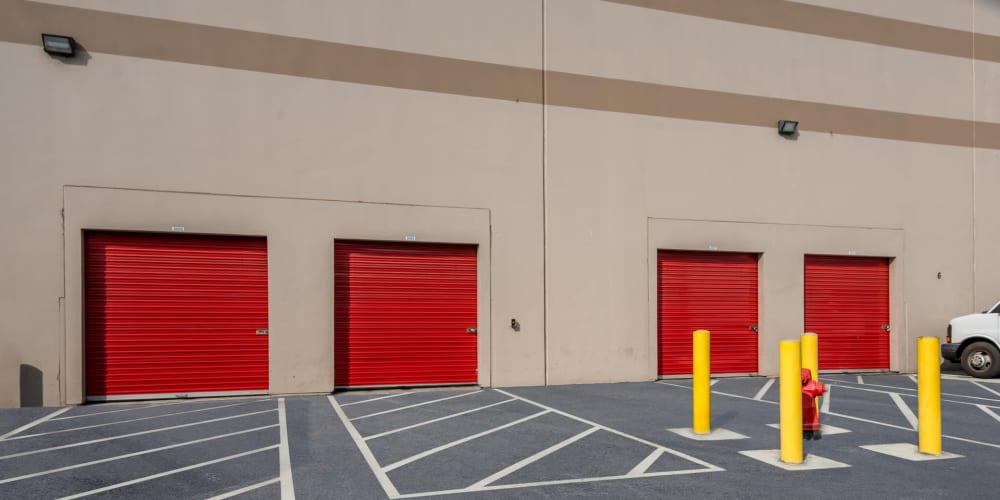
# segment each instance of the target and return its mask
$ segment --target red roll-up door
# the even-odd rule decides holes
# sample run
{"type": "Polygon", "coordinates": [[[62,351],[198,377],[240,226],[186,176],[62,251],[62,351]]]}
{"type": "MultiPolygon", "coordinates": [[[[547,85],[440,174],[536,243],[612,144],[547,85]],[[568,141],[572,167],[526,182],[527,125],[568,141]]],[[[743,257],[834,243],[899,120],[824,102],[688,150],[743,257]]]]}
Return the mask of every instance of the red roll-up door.
{"type": "Polygon", "coordinates": [[[268,316],[267,246],[265,238],[98,232],[85,233],[85,336],[86,392],[88,399],[116,399],[266,392],[268,387],[268,316]]]}
{"type": "Polygon", "coordinates": [[[869,369],[889,370],[889,260],[884,258],[826,256],[805,256],[805,329],[818,335],[819,370],[869,369]]]}
{"type": "Polygon", "coordinates": [[[684,375],[692,373],[692,332],[704,328],[711,332],[710,369],[712,374],[731,373],[756,373],[758,369],[758,337],[756,331],[758,308],[757,256],[753,254],[712,252],[660,251],[658,255],[659,347],[659,375],[684,375]]]}
{"type": "Polygon", "coordinates": [[[344,387],[477,384],[477,335],[472,329],[477,328],[477,248],[469,245],[396,243],[363,241],[336,241],[335,246],[335,386],[344,387]]]}

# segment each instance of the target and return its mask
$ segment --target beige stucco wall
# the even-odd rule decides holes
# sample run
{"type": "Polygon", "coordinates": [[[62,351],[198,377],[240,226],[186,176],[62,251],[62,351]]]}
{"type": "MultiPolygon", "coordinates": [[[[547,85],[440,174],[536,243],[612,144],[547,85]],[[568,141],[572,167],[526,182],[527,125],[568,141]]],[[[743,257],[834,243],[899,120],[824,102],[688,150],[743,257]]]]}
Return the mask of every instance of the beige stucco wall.
{"type": "Polygon", "coordinates": [[[668,249],[736,251],[761,253],[761,297],[760,372],[776,374],[775,353],[778,340],[796,337],[802,331],[802,259],[804,254],[861,255],[891,257],[891,367],[895,370],[915,370],[913,343],[918,335],[938,335],[954,312],[967,310],[972,301],[970,162],[969,149],[804,133],[795,141],[784,140],[771,130],[621,114],[549,109],[548,114],[548,331],[550,383],[570,383],[653,378],[656,372],[655,250],[668,249]]]}
{"type": "MultiPolygon", "coordinates": [[[[547,108],[548,303],[549,381],[555,383],[650,379],[656,374],[655,249],[660,248],[761,252],[760,373],[775,374],[777,341],[799,335],[802,328],[802,257],[805,253],[893,257],[891,285],[891,367],[895,370],[915,370],[914,341],[919,335],[940,335],[948,319],[973,303],[972,152],[964,148],[870,139],[829,133],[802,132],[795,141],[783,139],[771,129],[603,112],[547,108]]],[[[550,69],[612,78],[956,118],[970,118],[973,110],[971,60],[769,29],[600,2],[557,1],[548,2],[547,63],[550,69]]],[[[916,13],[928,18],[943,8],[924,1],[916,13]]],[[[797,118],[775,112],[774,119],[797,118]]]]}
{"type": "MultiPolygon", "coordinates": [[[[479,384],[492,385],[491,348],[492,344],[490,294],[492,260],[490,255],[489,210],[299,199],[254,197],[78,187],[66,187],[64,193],[66,217],[65,228],[67,332],[82,332],[82,234],[85,229],[104,229],[150,231],[170,231],[174,226],[184,227],[185,232],[215,234],[266,235],[268,239],[270,390],[276,393],[327,392],[333,389],[333,250],[336,239],[373,239],[399,241],[412,235],[417,241],[478,244],[478,296],[483,298],[478,305],[478,318],[482,318],[479,336],[479,384]]],[[[65,390],[68,403],[82,401],[82,335],[70,334],[66,342],[67,373],[65,390]]]]}
{"type": "Polygon", "coordinates": [[[981,33],[993,35],[1000,35],[1000,4],[994,1],[988,0],[973,0],[974,12],[974,28],[977,33],[981,33]]]}
{"type": "Polygon", "coordinates": [[[968,31],[972,31],[972,14],[974,7],[989,4],[989,0],[952,0],[946,3],[935,0],[792,0],[797,3],[801,3],[868,14],[883,17],[936,26],[968,31]]]}
{"type": "MultiPolygon", "coordinates": [[[[904,246],[902,230],[784,224],[773,224],[665,219],[649,219],[649,262],[655,262],[657,249],[668,249],[754,253],[760,255],[758,272],[759,300],[758,368],[761,373],[778,373],[778,348],[780,340],[796,340],[804,330],[803,310],[804,306],[804,256],[808,254],[835,254],[884,257],[902,255],[904,246]]],[[[906,266],[902,257],[894,257],[890,264],[890,323],[900,330],[906,330],[906,317],[895,303],[903,290],[903,276],[899,271],[906,266]]],[[[654,266],[648,274],[647,300],[650,310],[649,320],[654,330],[650,338],[655,340],[657,272],[654,266]]],[[[890,369],[897,370],[909,364],[899,336],[890,335],[890,369]]],[[[650,345],[652,355],[647,370],[656,370],[656,345],[650,345]]]]}
{"type": "Polygon", "coordinates": [[[464,0],[292,0],[277,2],[270,0],[173,0],[165,2],[157,0],[41,0],[47,3],[215,26],[386,49],[535,68],[541,68],[541,2],[537,0],[472,1],[464,0]]]}
{"type": "Polygon", "coordinates": [[[1000,199],[997,195],[997,191],[1000,187],[1000,151],[992,150],[977,150],[975,172],[975,199],[976,203],[975,220],[975,302],[971,307],[971,311],[981,311],[1000,301],[1000,268],[997,264],[997,258],[1000,254],[1000,223],[997,216],[1000,212],[1000,199]]]}
{"type": "MultiPolygon", "coordinates": [[[[974,182],[975,216],[975,302],[972,307],[972,311],[980,311],[1000,301],[1000,268],[996,264],[996,256],[1000,255],[1000,225],[995,214],[1000,214],[1000,197],[996,195],[1000,180],[1000,151],[989,149],[976,149],[974,156],[974,182]]],[[[1000,122],[1000,62],[977,61],[975,68],[975,86],[976,116],[979,121],[1000,122]]],[[[977,32],[1000,35],[1000,3],[978,0],[975,3],[975,24],[977,32]]]]}
{"type": "MultiPolygon", "coordinates": [[[[0,61],[19,70],[0,81],[5,117],[1,122],[0,150],[5,151],[0,198],[3,213],[23,215],[3,218],[3,231],[21,236],[0,247],[2,282],[15,285],[2,287],[0,406],[19,405],[19,367],[23,362],[43,371],[45,404],[80,402],[79,330],[79,288],[73,278],[81,255],[73,241],[80,227],[163,231],[180,224],[190,231],[267,235],[271,254],[271,318],[275,331],[303,331],[291,344],[272,337],[272,392],[331,391],[332,357],[319,361],[332,339],[332,241],[339,237],[401,240],[411,234],[421,241],[453,241],[480,244],[480,332],[517,317],[522,331],[481,335],[481,383],[519,385],[544,383],[542,298],[541,107],[534,105],[282,76],[92,53],[85,65],[65,64],[32,46],[0,42],[0,61]],[[221,200],[198,204],[200,212],[163,210],[179,202],[172,198],[162,207],[150,202],[165,193],[194,193],[240,199],[240,209],[222,209],[221,200]],[[113,198],[71,206],[64,192],[72,186],[116,188],[147,195],[134,203],[113,198]],[[450,224],[447,217],[431,223],[411,216],[422,210],[475,211],[477,220],[458,235],[436,230],[450,224]],[[338,211],[323,207],[339,202],[399,208],[384,212],[338,211]],[[276,200],[301,201],[314,209],[301,208],[278,217],[266,211],[276,200]],[[61,211],[65,206],[69,244],[65,247],[61,211]],[[323,215],[334,220],[316,222],[323,215]]],[[[528,43],[514,38],[508,45],[528,43]]]]}
{"type": "MultiPolygon", "coordinates": [[[[991,261],[1000,251],[995,186],[1000,185],[999,150],[891,139],[899,130],[868,136],[805,128],[795,141],[780,138],[772,126],[737,124],[708,108],[693,120],[603,110],[605,95],[590,95],[574,108],[543,104],[530,91],[523,100],[493,91],[525,82],[541,96],[542,71],[732,93],[764,107],[776,98],[880,112],[888,124],[903,114],[953,119],[958,128],[977,121],[1000,124],[1000,63],[594,0],[470,2],[464,0],[218,1],[49,0],[31,4],[71,29],[76,7],[182,23],[144,25],[168,32],[186,23],[345,44],[337,53],[372,55],[349,47],[386,49],[450,72],[426,75],[357,72],[388,79],[374,83],[337,81],[339,73],[297,73],[296,64],[324,64],[266,54],[236,52],[237,59],[274,58],[266,73],[226,67],[226,61],[179,63],[192,54],[144,47],[149,53],[129,56],[129,20],[112,21],[124,34],[72,62],[50,57],[22,36],[0,34],[0,42],[0,67],[15,68],[0,78],[0,231],[0,406],[20,405],[20,365],[41,369],[45,404],[79,403],[82,395],[81,230],[90,229],[165,231],[180,224],[189,232],[262,235],[268,237],[271,338],[271,392],[320,392],[332,390],[332,250],[340,237],[473,243],[479,247],[480,384],[500,386],[643,380],[656,378],[655,250],[669,248],[760,253],[760,373],[775,374],[776,342],[802,330],[802,255],[809,253],[890,257],[891,368],[913,371],[915,337],[941,334],[948,317],[984,308],[1000,298],[1000,274],[991,261]],[[511,81],[477,82],[465,63],[485,63],[511,81]],[[510,318],[519,319],[521,332],[509,328],[510,318]]],[[[834,8],[952,29],[1000,35],[1000,8],[983,1],[799,0],[799,4],[834,8]]],[[[214,30],[206,41],[259,40],[242,32],[214,30]]],[[[0,17],[8,10],[22,0],[0,0],[0,17]]],[[[773,120],[795,117],[775,108],[773,120]]]]}
{"type": "MultiPolygon", "coordinates": [[[[974,261],[976,279],[972,311],[981,311],[1000,301],[1000,266],[995,265],[1000,254],[1000,224],[997,217],[1000,212],[1000,198],[996,195],[1000,184],[1000,151],[992,149],[976,149],[974,155],[973,193],[975,202],[974,223],[975,232],[974,261]]],[[[975,109],[977,120],[1000,123],[1000,63],[978,60],[975,65],[975,109]]],[[[977,32],[1000,35],[1000,3],[986,0],[975,0],[975,27],[977,32]]]]}
{"type": "Polygon", "coordinates": [[[546,66],[551,70],[737,93],[967,119],[971,117],[971,60],[761,27],[599,1],[551,0],[547,1],[546,66]]]}

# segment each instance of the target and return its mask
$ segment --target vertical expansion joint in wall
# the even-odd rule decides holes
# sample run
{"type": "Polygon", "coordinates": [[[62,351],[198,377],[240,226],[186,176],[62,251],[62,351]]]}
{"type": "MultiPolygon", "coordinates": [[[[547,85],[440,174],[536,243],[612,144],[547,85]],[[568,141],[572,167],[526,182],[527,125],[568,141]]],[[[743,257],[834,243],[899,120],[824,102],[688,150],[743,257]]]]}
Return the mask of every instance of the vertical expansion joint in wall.
{"type": "Polygon", "coordinates": [[[547,170],[547,58],[546,48],[547,26],[547,7],[546,0],[541,0],[541,41],[542,75],[541,83],[542,119],[541,127],[542,141],[541,151],[542,173],[542,191],[541,196],[543,216],[542,220],[543,238],[542,242],[543,246],[543,326],[542,330],[543,342],[543,381],[546,387],[549,383],[548,361],[549,353],[547,340],[548,334],[548,301],[547,274],[548,252],[547,244],[548,239],[547,170]]]}
{"type": "MultiPolygon", "coordinates": [[[[65,297],[58,297],[58,309],[59,331],[61,338],[59,343],[60,347],[57,370],[56,368],[56,380],[57,400],[59,405],[67,405],[64,376],[66,361],[66,309],[65,297]]],[[[43,390],[43,405],[44,403],[44,388],[43,390]]]]}
{"type": "MultiPolygon", "coordinates": [[[[494,296],[493,288],[494,278],[493,273],[494,261],[493,257],[494,255],[493,241],[494,233],[492,221],[492,216],[493,208],[487,210],[488,217],[489,237],[487,244],[489,248],[490,264],[488,269],[489,281],[489,299],[488,303],[489,309],[490,326],[489,331],[489,386],[496,387],[495,373],[496,357],[495,355],[496,351],[495,344],[496,330],[492,327],[498,323],[494,319],[494,296]]],[[[481,383],[481,378],[477,374],[477,382],[481,383]]],[[[481,261],[481,257],[477,255],[477,261],[481,261]]],[[[477,359],[477,366],[479,365],[477,359]]]]}
{"type": "Polygon", "coordinates": [[[60,240],[62,249],[61,256],[62,277],[61,296],[58,300],[58,315],[60,339],[58,340],[59,352],[56,387],[58,394],[57,400],[60,405],[67,405],[67,389],[65,377],[67,373],[67,339],[68,331],[67,327],[66,300],[67,293],[66,286],[67,263],[66,244],[66,219],[65,215],[66,199],[66,188],[64,185],[61,192],[60,223],[60,240]]]}
{"type": "Polygon", "coordinates": [[[972,90],[972,157],[971,161],[972,171],[971,187],[972,217],[972,279],[973,290],[972,297],[973,302],[971,310],[977,310],[978,298],[978,282],[977,275],[978,267],[976,242],[977,244],[977,230],[976,221],[977,217],[976,190],[977,163],[976,158],[977,109],[976,60],[976,0],[972,1],[972,53],[971,68],[972,76],[971,80],[972,90]]]}

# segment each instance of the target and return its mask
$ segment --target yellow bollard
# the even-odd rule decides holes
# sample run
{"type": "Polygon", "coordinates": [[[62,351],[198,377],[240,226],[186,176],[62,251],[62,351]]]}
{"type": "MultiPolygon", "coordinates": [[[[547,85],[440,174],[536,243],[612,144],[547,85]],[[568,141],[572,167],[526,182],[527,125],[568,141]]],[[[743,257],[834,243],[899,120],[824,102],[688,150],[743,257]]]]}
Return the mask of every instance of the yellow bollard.
{"type": "MultiPolygon", "coordinates": [[[[801,368],[810,370],[812,379],[818,381],[818,337],[815,333],[807,332],[800,335],[801,349],[801,368]]],[[[818,397],[814,399],[814,406],[818,414],[820,407],[818,397]]]]}
{"type": "Polygon", "coordinates": [[[694,434],[708,434],[710,430],[711,413],[710,394],[710,332],[706,330],[698,330],[693,332],[693,379],[692,383],[693,395],[693,424],[692,429],[694,434]]]}
{"type": "Polygon", "coordinates": [[[934,455],[940,455],[942,451],[941,422],[940,385],[939,342],[938,337],[920,337],[917,342],[918,368],[918,416],[919,452],[934,455]]]}
{"type": "Polygon", "coordinates": [[[800,341],[780,341],[780,408],[781,460],[786,463],[799,464],[803,463],[802,408],[801,357],[800,341]]]}
{"type": "Polygon", "coordinates": [[[813,380],[818,380],[818,337],[815,333],[807,332],[800,335],[801,349],[801,368],[806,368],[810,369],[813,380]]]}

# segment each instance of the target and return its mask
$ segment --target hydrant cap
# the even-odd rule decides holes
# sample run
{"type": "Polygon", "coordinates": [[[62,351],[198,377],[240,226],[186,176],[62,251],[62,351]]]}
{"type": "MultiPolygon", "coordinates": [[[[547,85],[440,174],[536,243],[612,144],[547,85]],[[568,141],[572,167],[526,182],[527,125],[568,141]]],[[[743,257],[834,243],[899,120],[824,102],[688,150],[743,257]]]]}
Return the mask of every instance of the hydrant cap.
{"type": "Polygon", "coordinates": [[[806,396],[812,397],[816,397],[821,396],[827,391],[825,386],[822,382],[810,380],[808,383],[803,386],[802,390],[802,394],[806,396]]]}

